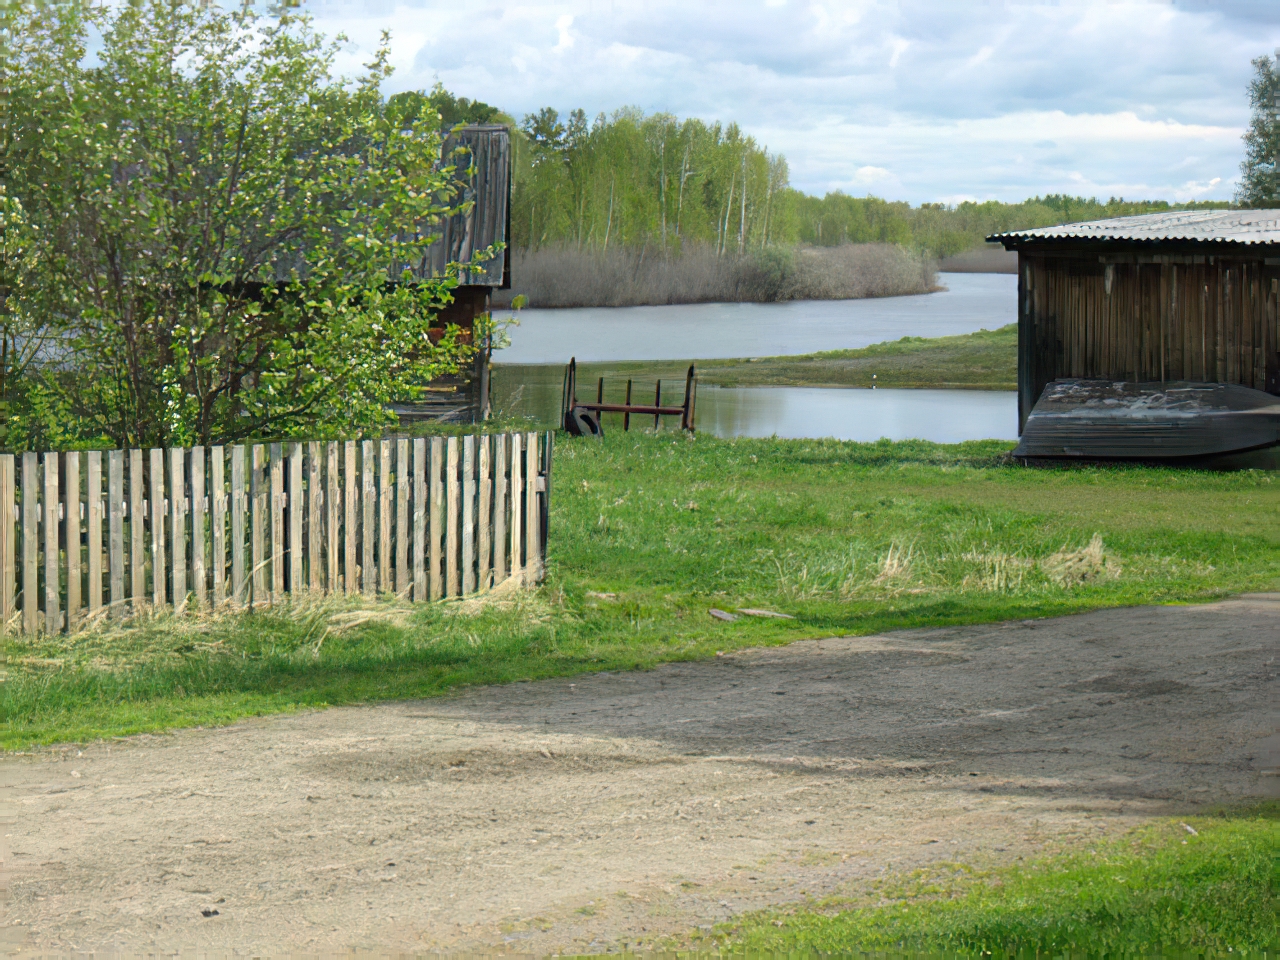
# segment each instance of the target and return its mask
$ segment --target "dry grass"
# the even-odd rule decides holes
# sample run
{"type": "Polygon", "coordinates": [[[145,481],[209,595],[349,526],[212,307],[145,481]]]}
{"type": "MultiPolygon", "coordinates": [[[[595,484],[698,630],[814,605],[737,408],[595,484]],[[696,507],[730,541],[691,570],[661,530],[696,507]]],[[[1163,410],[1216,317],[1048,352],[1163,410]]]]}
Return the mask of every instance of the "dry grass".
{"type": "Polygon", "coordinates": [[[515,295],[526,295],[532,307],[563,307],[657,305],[706,302],[770,302],[813,299],[851,299],[924,293],[934,289],[936,276],[931,262],[899,247],[886,244],[853,244],[837,247],[805,248],[774,248],[744,255],[730,254],[719,256],[709,247],[691,246],[676,254],[656,254],[650,250],[617,249],[605,251],[560,245],[513,253],[513,289],[496,295],[495,306],[506,306],[515,295]]]}

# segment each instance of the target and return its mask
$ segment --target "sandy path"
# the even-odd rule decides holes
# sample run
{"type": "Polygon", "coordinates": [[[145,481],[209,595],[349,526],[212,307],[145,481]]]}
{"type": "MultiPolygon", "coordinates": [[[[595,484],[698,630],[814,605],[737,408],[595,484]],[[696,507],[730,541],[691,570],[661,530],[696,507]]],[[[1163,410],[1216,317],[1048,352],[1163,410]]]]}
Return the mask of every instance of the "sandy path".
{"type": "Polygon", "coordinates": [[[1274,792],[1276,672],[1280,594],[1200,606],[1114,610],[1061,619],[806,642],[638,673],[477,689],[452,699],[339,709],[2,761],[11,846],[7,938],[33,949],[229,948],[270,952],[364,947],[422,951],[504,947],[526,953],[644,944],[750,909],[861,885],[885,873],[943,858],[984,863],[1032,854],[1048,841],[1112,833],[1151,815],[1274,792]]]}

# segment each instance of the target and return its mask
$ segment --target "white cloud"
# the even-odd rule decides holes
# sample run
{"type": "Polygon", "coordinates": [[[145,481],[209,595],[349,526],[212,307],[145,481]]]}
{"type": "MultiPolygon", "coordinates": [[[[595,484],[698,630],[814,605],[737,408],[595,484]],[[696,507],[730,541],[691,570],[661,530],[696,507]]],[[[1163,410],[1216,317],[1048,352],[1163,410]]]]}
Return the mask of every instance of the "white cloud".
{"type": "Polygon", "coordinates": [[[1241,158],[1240,133],[1246,122],[1249,59],[1280,47],[1280,20],[1246,0],[1226,5],[1200,0],[1074,0],[1070,3],[958,4],[950,0],[815,0],[750,4],[735,0],[535,0],[472,5],[440,0],[312,0],[317,24],[328,33],[346,32],[352,41],[338,63],[344,72],[357,73],[384,27],[392,31],[393,90],[428,87],[437,77],[456,93],[499,105],[518,117],[548,104],[563,111],[582,106],[589,115],[626,106],[740,123],[746,131],[788,158],[794,184],[805,190],[872,190],[915,202],[962,196],[1011,199],[1061,190],[1155,196],[1229,197],[1241,158]]]}

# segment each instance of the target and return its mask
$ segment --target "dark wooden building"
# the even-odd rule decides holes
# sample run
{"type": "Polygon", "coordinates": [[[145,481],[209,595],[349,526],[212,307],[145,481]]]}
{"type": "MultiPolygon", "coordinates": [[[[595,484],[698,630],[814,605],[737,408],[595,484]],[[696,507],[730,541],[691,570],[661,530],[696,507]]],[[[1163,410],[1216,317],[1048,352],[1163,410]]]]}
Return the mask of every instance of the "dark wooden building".
{"type": "Polygon", "coordinates": [[[1001,234],[988,238],[1018,252],[1019,432],[1050,383],[1067,379],[1122,381],[1141,384],[1179,382],[1235,385],[1280,395],[1280,210],[1174,212],[1066,225],[1001,234]]]}
{"type": "MultiPolygon", "coordinates": [[[[501,125],[471,125],[452,130],[442,149],[442,163],[456,166],[459,194],[454,201],[469,205],[463,211],[439,223],[421,225],[420,229],[440,236],[413,271],[420,278],[443,276],[448,263],[468,263],[475,253],[498,243],[507,244],[502,253],[476,269],[463,272],[452,303],[441,312],[438,326],[431,331],[434,340],[443,335],[448,324],[457,324],[469,338],[477,318],[489,312],[492,289],[510,287],[510,206],[512,158],[509,129],[501,125]]],[[[403,422],[437,420],[453,422],[479,422],[489,417],[489,371],[491,358],[489,343],[481,343],[470,369],[458,375],[438,378],[427,387],[426,396],[417,403],[392,405],[403,422]]]]}

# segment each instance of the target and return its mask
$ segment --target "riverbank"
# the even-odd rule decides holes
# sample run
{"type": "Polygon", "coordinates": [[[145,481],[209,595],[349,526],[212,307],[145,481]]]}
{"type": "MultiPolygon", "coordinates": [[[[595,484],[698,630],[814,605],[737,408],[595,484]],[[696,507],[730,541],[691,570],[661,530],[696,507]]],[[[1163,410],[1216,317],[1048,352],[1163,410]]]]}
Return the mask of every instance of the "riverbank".
{"type": "Polygon", "coordinates": [[[512,289],[494,291],[493,306],[498,309],[509,307],[516,296],[523,296],[532,308],[617,307],[703,303],[773,303],[800,300],[838,300],[915,295],[936,290],[936,272],[931,259],[892,244],[848,244],[836,247],[773,246],[760,250],[718,251],[708,246],[690,244],[678,252],[663,253],[643,248],[600,248],[557,244],[512,252],[512,289]]]}
{"type": "Polygon", "coordinates": [[[1011,324],[996,330],[939,338],[906,337],[858,349],[830,351],[791,356],[704,360],[585,362],[578,365],[580,383],[588,387],[601,376],[614,385],[629,378],[648,384],[655,380],[683,380],[690,362],[696,363],[699,382],[727,387],[750,386],[779,386],[1009,390],[1017,389],[1017,327],[1011,324]]]}
{"type": "Polygon", "coordinates": [[[633,433],[557,445],[548,580],[536,593],[487,601],[422,605],[332,598],[248,615],[160,617],[126,626],[110,622],[74,637],[9,637],[0,734],[4,748],[231,722],[242,717],[336,704],[435,696],[466,686],[711,658],[720,651],[820,636],[866,635],[892,629],[1032,618],[1121,605],[1195,600],[1280,586],[1280,486],[1264,473],[1219,474],[1135,467],[1029,470],[1003,462],[1011,443],[843,443],[831,441],[722,440],[633,433]],[[773,609],[793,617],[715,620],[707,610],[773,609]]]}

